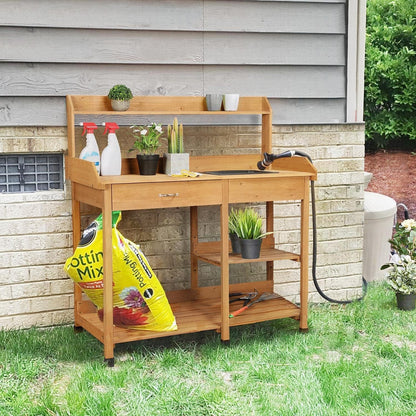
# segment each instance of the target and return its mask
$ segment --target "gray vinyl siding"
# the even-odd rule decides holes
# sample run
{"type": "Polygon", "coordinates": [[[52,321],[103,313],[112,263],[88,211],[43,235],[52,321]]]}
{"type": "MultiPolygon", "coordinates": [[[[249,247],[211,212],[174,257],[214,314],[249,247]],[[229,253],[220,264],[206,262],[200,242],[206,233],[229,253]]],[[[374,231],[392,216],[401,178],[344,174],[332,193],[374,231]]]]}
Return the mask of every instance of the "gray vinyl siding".
{"type": "Polygon", "coordinates": [[[174,0],[170,1],[144,0],[97,1],[63,0],[56,2],[44,0],[12,0],[0,2],[0,126],[34,125],[66,125],[65,96],[69,94],[84,94],[105,95],[113,84],[126,83],[136,95],[204,95],[210,92],[237,92],[243,95],[264,95],[269,97],[274,113],[273,122],[285,124],[344,122],[346,109],[346,2],[341,0],[297,1],[174,0]]]}

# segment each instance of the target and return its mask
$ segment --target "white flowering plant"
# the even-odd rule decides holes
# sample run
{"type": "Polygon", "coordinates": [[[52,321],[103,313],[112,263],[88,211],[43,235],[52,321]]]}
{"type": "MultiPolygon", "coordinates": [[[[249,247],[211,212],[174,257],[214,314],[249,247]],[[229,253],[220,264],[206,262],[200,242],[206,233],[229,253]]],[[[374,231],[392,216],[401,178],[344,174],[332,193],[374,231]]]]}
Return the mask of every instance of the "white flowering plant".
{"type": "Polygon", "coordinates": [[[147,154],[147,155],[156,153],[156,152],[160,145],[159,138],[163,134],[163,130],[161,124],[152,123],[151,125],[143,126],[138,126],[134,125],[130,127],[133,131],[133,136],[136,140],[133,144],[133,148],[128,151],[136,150],[143,154],[147,154]]]}
{"type": "Polygon", "coordinates": [[[382,270],[388,269],[387,278],[387,282],[396,293],[409,294],[416,294],[416,221],[413,219],[407,219],[396,225],[394,235],[389,241],[394,254],[392,256],[389,263],[382,266],[382,270]]]}
{"type": "Polygon", "coordinates": [[[395,231],[393,237],[389,241],[393,250],[400,256],[410,256],[414,260],[416,260],[416,221],[413,219],[406,219],[400,223],[396,224],[395,231]]]}

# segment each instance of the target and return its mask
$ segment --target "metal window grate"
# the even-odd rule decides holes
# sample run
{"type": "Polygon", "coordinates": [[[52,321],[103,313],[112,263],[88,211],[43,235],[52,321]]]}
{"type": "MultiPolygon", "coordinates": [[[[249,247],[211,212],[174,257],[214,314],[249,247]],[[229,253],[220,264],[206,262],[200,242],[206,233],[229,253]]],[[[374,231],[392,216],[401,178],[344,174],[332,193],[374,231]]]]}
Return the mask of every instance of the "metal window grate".
{"type": "Polygon", "coordinates": [[[23,154],[3,155],[0,156],[0,193],[7,193],[30,192],[63,189],[63,154],[23,154]]]}

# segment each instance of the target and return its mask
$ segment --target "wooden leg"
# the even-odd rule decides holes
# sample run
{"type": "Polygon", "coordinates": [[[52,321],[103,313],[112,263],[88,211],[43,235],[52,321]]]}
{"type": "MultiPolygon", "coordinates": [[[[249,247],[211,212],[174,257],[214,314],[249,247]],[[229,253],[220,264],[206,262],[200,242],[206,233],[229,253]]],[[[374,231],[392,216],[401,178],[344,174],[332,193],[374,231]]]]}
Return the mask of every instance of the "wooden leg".
{"type": "MultiPolygon", "coordinates": [[[[266,232],[272,232],[274,228],[274,202],[269,200],[266,204],[266,232]]],[[[272,281],[274,280],[274,262],[269,260],[266,264],[266,272],[267,280],[272,281]]],[[[275,242],[274,235],[270,233],[266,238],[264,243],[267,243],[267,247],[275,248],[275,242]]]]}
{"type": "MultiPolygon", "coordinates": [[[[80,206],[80,202],[73,197],[72,200],[72,223],[73,245],[73,252],[75,252],[77,246],[81,238],[81,223],[80,206]]],[[[79,328],[79,312],[80,304],[82,300],[82,292],[79,286],[74,283],[74,328],[79,328]]],[[[75,196],[75,184],[72,184],[72,195],[75,196]]]]}
{"type": "Polygon", "coordinates": [[[300,330],[304,331],[308,329],[307,319],[308,307],[308,246],[309,224],[309,181],[305,179],[305,191],[304,198],[301,203],[301,248],[300,252],[301,256],[300,273],[300,330]]]}
{"type": "Polygon", "coordinates": [[[190,244],[191,246],[191,288],[194,289],[198,288],[198,260],[194,253],[198,244],[198,207],[190,207],[190,222],[191,232],[190,230],[191,238],[190,244]]]}
{"type": "Polygon", "coordinates": [[[221,341],[229,341],[230,337],[229,320],[229,262],[228,221],[228,181],[223,181],[223,202],[220,207],[221,213],[220,217],[221,225],[221,341]]]}
{"type": "Polygon", "coordinates": [[[111,194],[111,187],[108,187],[104,193],[104,207],[102,212],[103,218],[103,282],[104,286],[103,293],[104,291],[103,300],[104,310],[103,314],[104,336],[104,357],[108,364],[114,359],[114,344],[113,321],[113,288],[112,253],[112,217],[111,194]]]}

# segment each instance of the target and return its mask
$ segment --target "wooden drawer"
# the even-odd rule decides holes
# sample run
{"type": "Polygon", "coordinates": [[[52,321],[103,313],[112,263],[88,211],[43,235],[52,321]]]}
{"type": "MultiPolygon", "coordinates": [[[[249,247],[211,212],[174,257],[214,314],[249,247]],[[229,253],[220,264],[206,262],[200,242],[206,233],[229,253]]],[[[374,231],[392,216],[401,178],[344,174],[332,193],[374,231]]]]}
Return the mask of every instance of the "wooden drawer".
{"type": "Polygon", "coordinates": [[[214,181],[201,181],[144,183],[128,184],[118,184],[112,185],[113,203],[112,210],[127,210],[140,209],[167,208],[189,206],[216,205],[221,204],[222,198],[222,185],[221,181],[214,181]]]}
{"type": "Polygon", "coordinates": [[[230,180],[229,185],[229,203],[254,202],[288,200],[299,200],[304,199],[305,188],[308,192],[308,186],[305,187],[305,182],[309,178],[301,177],[295,177],[269,178],[264,177],[256,179],[240,179],[230,180]]]}

